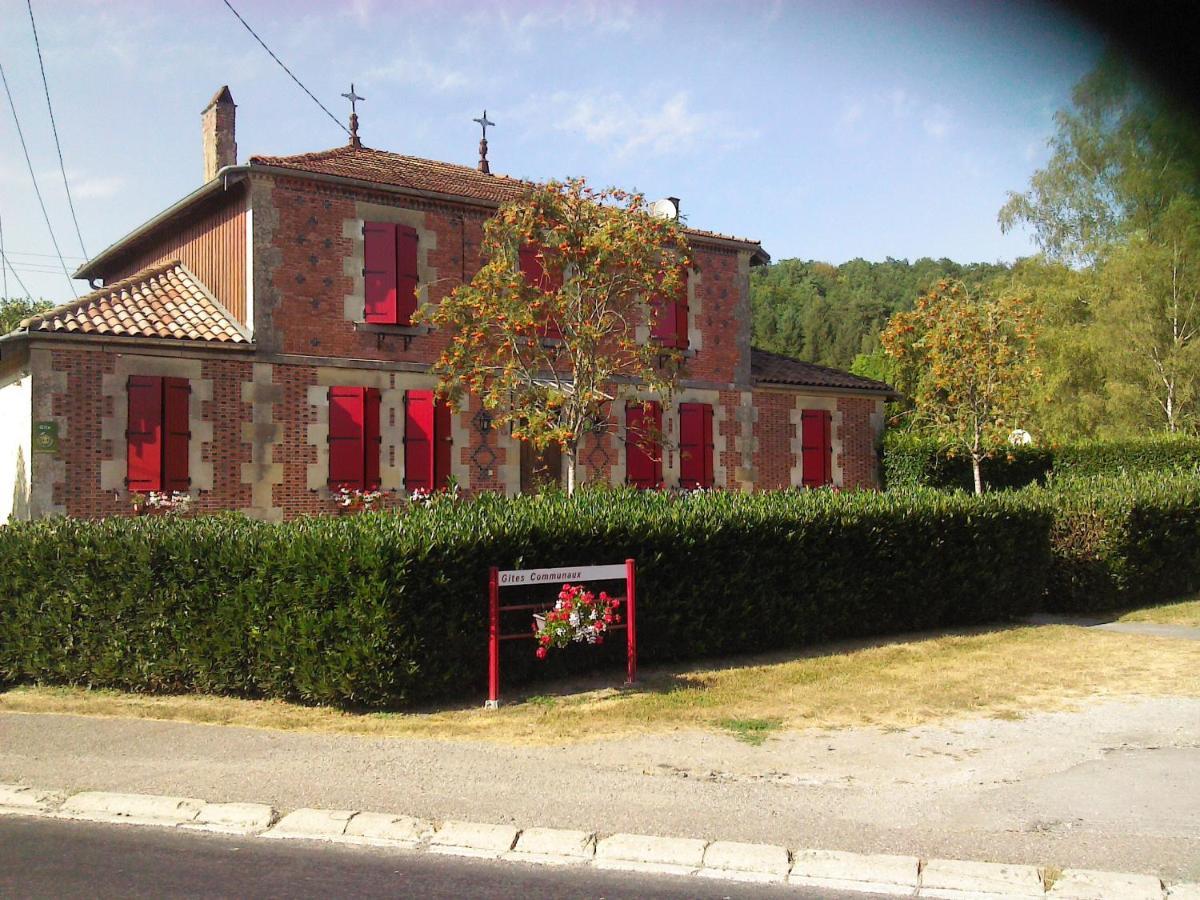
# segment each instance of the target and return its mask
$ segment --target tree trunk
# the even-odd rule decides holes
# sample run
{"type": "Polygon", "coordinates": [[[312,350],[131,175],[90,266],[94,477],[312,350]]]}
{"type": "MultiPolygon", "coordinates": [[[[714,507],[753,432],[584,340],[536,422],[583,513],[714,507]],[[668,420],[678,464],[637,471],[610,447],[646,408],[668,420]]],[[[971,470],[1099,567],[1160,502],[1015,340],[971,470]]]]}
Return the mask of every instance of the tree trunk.
{"type": "Polygon", "coordinates": [[[577,479],[577,451],[575,447],[566,447],[565,450],[567,461],[567,490],[568,496],[572,496],[575,491],[577,479]]]}
{"type": "Polygon", "coordinates": [[[983,485],[981,473],[981,457],[972,454],[972,468],[973,472],[975,493],[978,496],[983,494],[983,485]]]}

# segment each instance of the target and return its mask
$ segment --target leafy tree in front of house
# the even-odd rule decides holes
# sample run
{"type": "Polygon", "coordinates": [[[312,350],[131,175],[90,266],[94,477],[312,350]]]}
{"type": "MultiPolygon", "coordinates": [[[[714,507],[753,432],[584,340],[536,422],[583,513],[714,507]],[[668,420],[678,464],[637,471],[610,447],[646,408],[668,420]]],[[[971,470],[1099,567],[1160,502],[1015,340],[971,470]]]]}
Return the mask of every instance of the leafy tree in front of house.
{"type": "Polygon", "coordinates": [[[913,310],[894,314],[881,336],[882,345],[893,362],[896,385],[913,400],[912,422],[917,427],[930,432],[971,459],[976,494],[982,494],[981,462],[992,449],[1005,443],[1013,430],[1025,425],[1033,389],[1039,374],[1033,362],[1040,312],[1026,295],[1008,293],[972,295],[961,282],[941,282],[919,298],[913,310]]]}
{"type": "Polygon", "coordinates": [[[689,246],[678,221],[651,216],[643,197],[615,189],[593,190],[580,178],[535,188],[523,200],[504,205],[485,225],[482,252],[487,261],[470,282],[459,286],[436,306],[422,307],[417,316],[448,336],[449,343],[434,366],[441,394],[458,406],[466,394],[476,395],[498,424],[511,424],[514,436],[541,450],[557,443],[566,457],[569,493],[577,486],[578,450],[587,432],[609,429],[609,405],[623,394],[632,399],[645,390],[669,402],[682,362],[680,352],[650,337],[666,303],[686,287],[687,269],[692,263],[689,246]]]}

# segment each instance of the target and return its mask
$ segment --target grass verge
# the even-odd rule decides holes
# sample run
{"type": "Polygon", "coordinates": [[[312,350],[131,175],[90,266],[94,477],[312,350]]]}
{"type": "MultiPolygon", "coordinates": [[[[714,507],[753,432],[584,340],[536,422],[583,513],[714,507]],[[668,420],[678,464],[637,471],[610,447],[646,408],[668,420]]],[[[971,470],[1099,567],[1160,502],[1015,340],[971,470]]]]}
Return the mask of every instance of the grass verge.
{"type": "Polygon", "coordinates": [[[728,731],[743,740],[762,742],[771,730],[860,726],[903,727],[964,715],[1015,718],[1032,711],[1063,709],[1085,698],[1122,694],[1200,696],[1200,643],[1055,625],[1009,628],[972,634],[898,639],[886,644],[815,648],[811,653],[742,658],[731,664],[648,670],[636,688],[618,689],[593,681],[558,685],[559,692],[512,698],[494,712],[476,706],[425,712],[357,714],[285,703],[206,696],[154,696],[66,687],[15,687],[0,694],[0,711],[134,717],[315,732],[545,744],[694,728],[728,731]]]}
{"type": "Polygon", "coordinates": [[[1183,626],[1188,627],[1200,627],[1200,597],[1194,599],[1135,610],[1122,615],[1119,621],[1128,622],[1148,622],[1183,626]]]}

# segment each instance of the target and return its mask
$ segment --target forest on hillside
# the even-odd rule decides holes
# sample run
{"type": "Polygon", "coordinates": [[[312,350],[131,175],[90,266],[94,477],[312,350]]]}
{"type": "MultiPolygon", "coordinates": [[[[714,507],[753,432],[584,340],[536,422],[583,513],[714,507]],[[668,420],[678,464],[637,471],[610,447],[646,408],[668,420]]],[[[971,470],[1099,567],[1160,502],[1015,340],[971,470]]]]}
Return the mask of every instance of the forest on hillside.
{"type": "Polygon", "coordinates": [[[959,280],[974,288],[1007,276],[1011,268],[1004,264],[971,263],[962,264],[946,259],[921,258],[913,262],[889,258],[884,263],[855,259],[837,266],[816,260],[785,259],[752,271],[751,284],[754,346],[837,368],[850,369],[859,355],[871,355],[879,350],[879,334],[893,313],[911,309],[918,296],[942,279],[959,280]]]}

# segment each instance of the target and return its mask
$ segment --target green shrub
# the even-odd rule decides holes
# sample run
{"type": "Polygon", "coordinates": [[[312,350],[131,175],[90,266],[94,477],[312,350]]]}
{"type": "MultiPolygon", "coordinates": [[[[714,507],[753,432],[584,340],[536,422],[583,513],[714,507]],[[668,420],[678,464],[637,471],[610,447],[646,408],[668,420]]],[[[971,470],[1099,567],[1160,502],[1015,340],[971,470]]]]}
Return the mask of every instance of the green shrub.
{"type": "MultiPolygon", "coordinates": [[[[930,491],[661,495],[621,490],[511,499],[495,496],[403,512],[261,524],[233,515],[189,519],[49,520],[0,528],[0,680],[80,684],[138,691],[198,691],[376,708],[482,692],[486,668],[486,568],[639,561],[639,656],[649,663],[798,646],[824,640],[994,621],[1031,611],[1044,591],[1051,564],[1049,511],[1014,494],[976,498],[930,491]]],[[[531,642],[505,642],[504,684],[615,663],[624,650],[616,640],[599,649],[574,647],[538,663],[531,642]]],[[[504,630],[526,630],[529,616],[516,616],[504,630]]]]}
{"type": "MultiPolygon", "coordinates": [[[[1087,477],[1145,472],[1200,471],[1200,437],[1164,436],[1121,441],[1089,442],[1070,445],[1007,447],[996,449],[982,462],[981,471],[986,490],[1020,489],[1035,484],[1045,484],[1048,478],[1087,477]]],[[[883,452],[884,483],[888,488],[925,486],[943,490],[974,490],[970,458],[928,437],[901,432],[889,432],[885,438],[883,452]]]]}
{"type": "Polygon", "coordinates": [[[1086,442],[1055,447],[1053,468],[1056,476],[1089,477],[1143,472],[1200,471],[1200,438],[1184,436],[1164,436],[1151,439],[1086,442]]]}
{"type": "Polygon", "coordinates": [[[1140,475],[1065,480],[1051,490],[1032,492],[1028,500],[1053,511],[1052,544],[1054,556],[1047,587],[1046,609],[1064,611],[1107,611],[1118,607],[1165,600],[1200,590],[1200,478],[1187,474],[1144,473],[1140,475]]]}
{"type": "MultiPolygon", "coordinates": [[[[974,492],[974,481],[970,457],[959,451],[950,450],[932,438],[891,431],[885,438],[883,454],[884,482],[887,488],[924,486],[942,490],[959,490],[974,492]]],[[[981,464],[981,476],[987,490],[1017,489],[1046,482],[1054,461],[1054,453],[1050,449],[1032,446],[1003,447],[990,453],[981,464]]]]}

